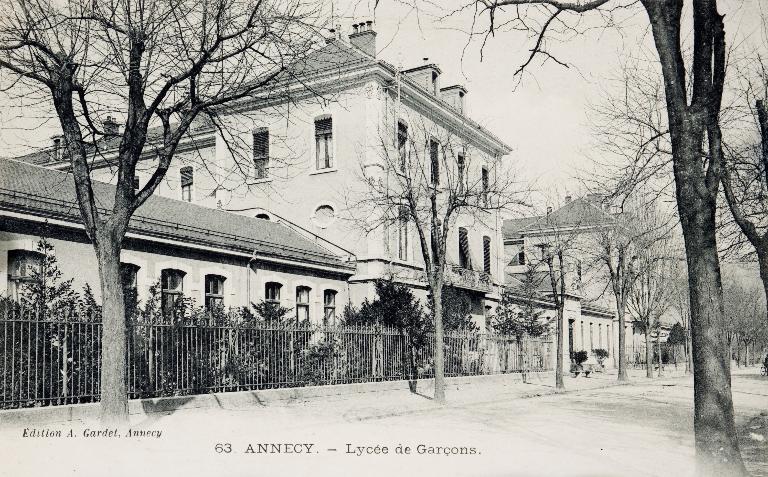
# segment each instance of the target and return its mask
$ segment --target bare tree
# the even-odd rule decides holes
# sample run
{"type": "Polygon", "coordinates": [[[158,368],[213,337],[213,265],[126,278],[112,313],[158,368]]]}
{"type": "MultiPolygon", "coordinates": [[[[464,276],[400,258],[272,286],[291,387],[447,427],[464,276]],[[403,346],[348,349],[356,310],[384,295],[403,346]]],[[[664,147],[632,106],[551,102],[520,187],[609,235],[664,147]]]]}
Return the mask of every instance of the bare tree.
{"type": "Polygon", "coordinates": [[[612,15],[616,10],[625,11],[638,3],[648,19],[660,65],[670,137],[677,206],[683,230],[688,268],[695,375],[694,398],[695,436],[699,475],[742,475],[746,473],[740,453],[734,420],[730,381],[730,369],[725,350],[715,324],[723,315],[723,305],[719,258],[716,242],[716,213],[718,192],[723,172],[722,134],[720,116],[726,70],[726,50],[725,25],[716,0],[684,0],[624,2],[620,0],[567,1],[563,0],[472,0],[466,4],[467,9],[474,9],[476,18],[472,28],[484,28],[487,36],[493,35],[502,24],[505,31],[523,31],[533,38],[534,44],[517,72],[523,73],[537,57],[563,64],[550,49],[552,35],[579,33],[579,29],[573,27],[583,16],[591,13],[613,26],[612,15]],[[692,59],[686,63],[683,40],[690,38],[693,45],[692,59]],[[692,19],[692,36],[685,31],[684,12],[690,11],[692,19]],[[687,2],[692,8],[684,10],[687,2]]]}
{"type": "Polygon", "coordinates": [[[448,277],[467,273],[491,287],[493,279],[474,262],[466,249],[464,230],[483,228],[490,231],[495,230],[499,212],[523,204],[524,193],[501,162],[501,157],[489,155],[471,146],[461,128],[448,125],[438,125],[437,119],[424,114],[415,114],[404,123],[395,118],[385,121],[380,130],[381,165],[363,164],[362,190],[350,190],[347,200],[349,212],[356,211],[358,221],[368,233],[395,233],[400,255],[412,249],[420,254],[425,276],[419,278],[427,283],[435,327],[435,400],[442,403],[445,399],[443,335],[443,289],[452,280],[448,277]],[[448,243],[457,244],[459,263],[453,263],[448,243]],[[408,243],[410,230],[416,233],[418,241],[412,246],[408,243]],[[459,241],[451,241],[451,235],[458,232],[459,241]]]}
{"type": "Polygon", "coordinates": [[[126,328],[119,270],[121,248],[131,216],[153,194],[168,170],[180,143],[198,117],[205,116],[215,124],[223,106],[247,101],[255,96],[268,95],[266,87],[288,77],[289,64],[312,49],[316,36],[312,23],[317,17],[314,7],[299,0],[287,2],[266,1],[212,0],[202,2],[186,0],[165,0],[92,2],[84,0],[66,2],[10,0],[0,6],[0,70],[5,73],[6,87],[41,99],[54,110],[63,133],[62,155],[70,162],[82,219],[97,256],[103,309],[103,344],[101,374],[101,419],[107,422],[127,420],[127,398],[125,376],[126,328]],[[111,203],[99,203],[93,191],[90,162],[103,153],[117,166],[117,183],[111,203]],[[134,191],[133,182],[139,160],[148,155],[156,158],[152,175],[143,188],[134,191]],[[100,126],[107,113],[125,118],[122,134],[100,126]],[[153,137],[152,128],[159,128],[153,137]]]}

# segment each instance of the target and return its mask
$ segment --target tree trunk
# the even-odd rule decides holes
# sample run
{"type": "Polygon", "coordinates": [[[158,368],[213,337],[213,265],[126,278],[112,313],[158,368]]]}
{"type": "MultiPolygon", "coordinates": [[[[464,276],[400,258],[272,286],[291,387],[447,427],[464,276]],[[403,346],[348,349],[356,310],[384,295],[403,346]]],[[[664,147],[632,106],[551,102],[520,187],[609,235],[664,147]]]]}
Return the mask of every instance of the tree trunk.
{"type": "Polygon", "coordinates": [[[626,358],[626,349],[625,310],[623,306],[617,306],[618,318],[618,362],[618,381],[627,381],[626,358]]]}
{"type": "Polygon", "coordinates": [[[126,329],[124,299],[120,273],[120,254],[123,236],[105,226],[99,231],[94,244],[98,261],[102,300],[102,357],[100,377],[101,409],[101,422],[106,425],[121,425],[128,423],[128,409],[126,379],[126,329]]]}
{"type": "Polygon", "coordinates": [[[444,368],[445,364],[444,351],[444,339],[442,305],[442,283],[438,283],[433,288],[432,293],[435,327],[434,382],[434,400],[439,403],[445,403],[445,381],[444,368]]]}
{"type": "Polygon", "coordinates": [[[658,357],[658,362],[659,366],[658,373],[658,377],[663,377],[664,373],[663,372],[663,359],[661,347],[660,334],[661,329],[659,325],[657,332],[657,336],[656,340],[658,357]]]}
{"type": "Polygon", "coordinates": [[[653,344],[650,337],[650,325],[649,321],[646,321],[645,326],[645,330],[644,334],[645,340],[645,347],[646,369],[646,377],[652,380],[653,376],[653,353],[652,355],[653,348],[653,344]]]}
{"type": "Polygon", "coordinates": [[[690,322],[689,326],[686,330],[686,344],[685,342],[686,350],[686,373],[690,375],[693,371],[692,343],[692,336],[690,328],[690,322]]]}
{"type": "MultiPolygon", "coordinates": [[[[690,176],[693,172],[680,166],[680,160],[675,165],[678,205],[685,242],[689,280],[694,380],[694,425],[698,464],[698,475],[718,476],[727,475],[745,475],[746,471],[741,458],[735,426],[731,389],[730,364],[727,346],[717,328],[717,323],[722,322],[724,313],[720,270],[716,244],[715,203],[714,199],[707,201],[697,191],[690,176]]],[[[689,164],[700,168],[696,146],[692,142],[683,150],[693,156],[689,164]]]]}
{"type": "Polygon", "coordinates": [[[556,390],[565,390],[563,378],[564,354],[563,348],[564,342],[564,312],[563,314],[564,303],[561,302],[558,307],[557,312],[557,335],[556,339],[557,343],[557,351],[555,376],[556,378],[556,390]]]}
{"type": "Polygon", "coordinates": [[[768,249],[762,252],[761,251],[762,247],[757,247],[756,245],[755,249],[757,250],[758,254],[759,271],[766,299],[766,305],[768,308],[768,249]]]}

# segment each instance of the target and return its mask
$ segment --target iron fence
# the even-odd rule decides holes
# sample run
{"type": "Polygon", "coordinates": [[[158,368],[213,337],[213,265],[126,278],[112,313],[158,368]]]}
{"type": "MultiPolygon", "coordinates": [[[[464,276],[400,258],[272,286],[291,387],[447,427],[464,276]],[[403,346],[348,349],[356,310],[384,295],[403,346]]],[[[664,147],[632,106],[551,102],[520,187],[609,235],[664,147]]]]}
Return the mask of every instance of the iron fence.
{"type": "MultiPolygon", "coordinates": [[[[127,360],[126,373],[129,398],[140,398],[304,386],[422,378],[433,377],[435,341],[433,333],[416,339],[404,331],[376,326],[306,326],[266,323],[262,321],[217,323],[212,318],[207,320],[167,322],[161,321],[131,321],[127,328],[127,360]]],[[[41,316],[35,311],[7,307],[0,312],[0,408],[30,407],[98,401],[102,326],[98,318],[87,314],[63,311],[53,316],[41,316]]],[[[551,370],[552,343],[545,339],[517,339],[503,335],[456,331],[444,333],[445,375],[456,376],[551,370]]]]}

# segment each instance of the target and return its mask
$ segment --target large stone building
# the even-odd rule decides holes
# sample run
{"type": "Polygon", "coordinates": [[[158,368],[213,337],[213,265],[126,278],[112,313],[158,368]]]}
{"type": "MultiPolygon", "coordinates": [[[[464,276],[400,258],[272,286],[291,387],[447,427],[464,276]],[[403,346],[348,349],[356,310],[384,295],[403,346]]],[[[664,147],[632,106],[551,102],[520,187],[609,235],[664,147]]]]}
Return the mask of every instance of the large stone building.
{"type": "MultiPolygon", "coordinates": [[[[467,116],[466,90],[458,85],[441,85],[441,69],[431,62],[409,69],[397,68],[377,57],[376,34],[370,23],[355,26],[355,32],[347,38],[337,35],[291,70],[289,81],[219,112],[216,124],[204,121],[195,124],[180,146],[178,155],[155,195],[220,211],[207,213],[231,213],[264,220],[263,229],[288,228],[332,254],[355,262],[353,273],[346,279],[350,302],[357,304],[374,295],[374,280],[391,277],[412,286],[423,300],[427,296],[421,247],[414,225],[403,214],[391,220],[380,220],[385,211],[366,208],[363,204],[370,198],[369,181],[389,185],[401,173],[390,158],[401,157],[424,164],[433,181],[438,182],[459,165],[469,180],[485,185],[492,181],[510,147],[467,116]]],[[[473,318],[481,325],[498,304],[504,279],[503,239],[498,211],[489,210],[455,217],[448,239],[447,280],[471,301],[473,318]]],[[[93,157],[92,176],[106,183],[115,181],[114,155],[118,143],[104,140],[93,157]]],[[[56,144],[40,153],[19,159],[66,172],[69,166],[56,144]]],[[[155,160],[149,152],[138,168],[134,186],[144,185],[153,170],[155,160]]],[[[114,132],[120,129],[116,120],[109,117],[104,127],[114,132]]],[[[285,295],[289,304],[299,295],[292,291],[285,295]]],[[[172,213],[166,213],[167,220],[175,220],[172,213]]]]}

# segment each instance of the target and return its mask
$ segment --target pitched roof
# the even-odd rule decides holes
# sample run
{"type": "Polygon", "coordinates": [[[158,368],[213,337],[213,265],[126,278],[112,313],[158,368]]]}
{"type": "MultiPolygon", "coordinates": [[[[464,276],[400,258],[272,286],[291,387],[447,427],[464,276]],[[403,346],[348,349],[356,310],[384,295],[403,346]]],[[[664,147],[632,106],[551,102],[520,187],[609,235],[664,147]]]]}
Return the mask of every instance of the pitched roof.
{"type": "MultiPolygon", "coordinates": [[[[146,236],[171,239],[191,244],[199,244],[233,251],[301,262],[310,264],[343,268],[352,271],[354,266],[282,224],[232,213],[153,195],[133,214],[128,231],[146,236]]],[[[0,209],[59,219],[75,223],[82,223],[76,199],[73,179],[70,173],[48,169],[13,160],[0,160],[0,209]]],[[[98,208],[111,209],[114,198],[115,185],[93,181],[93,187],[98,208]]]]}
{"type": "Polygon", "coordinates": [[[546,230],[579,227],[587,227],[605,225],[613,221],[612,215],[601,207],[596,196],[588,196],[573,200],[546,215],[517,219],[508,219],[504,221],[503,228],[504,239],[513,239],[546,230]]]}

